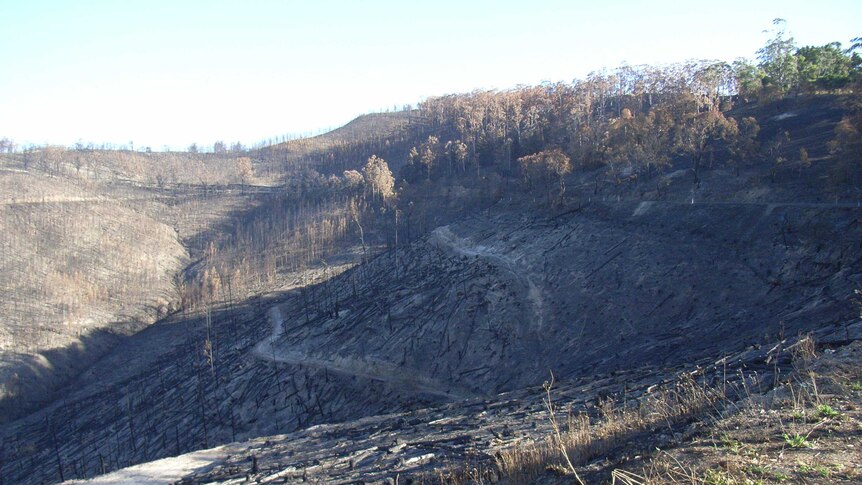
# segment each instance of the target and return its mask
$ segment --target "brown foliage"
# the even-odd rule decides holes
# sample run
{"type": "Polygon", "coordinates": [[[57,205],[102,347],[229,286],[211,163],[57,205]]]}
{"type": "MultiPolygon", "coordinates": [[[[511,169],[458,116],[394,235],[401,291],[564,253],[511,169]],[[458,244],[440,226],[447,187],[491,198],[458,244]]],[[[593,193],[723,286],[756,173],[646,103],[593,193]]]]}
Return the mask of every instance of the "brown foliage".
{"type": "Polygon", "coordinates": [[[368,160],[363,170],[365,181],[375,197],[379,195],[385,200],[392,198],[395,194],[394,189],[394,179],[386,161],[373,154],[368,160]]]}

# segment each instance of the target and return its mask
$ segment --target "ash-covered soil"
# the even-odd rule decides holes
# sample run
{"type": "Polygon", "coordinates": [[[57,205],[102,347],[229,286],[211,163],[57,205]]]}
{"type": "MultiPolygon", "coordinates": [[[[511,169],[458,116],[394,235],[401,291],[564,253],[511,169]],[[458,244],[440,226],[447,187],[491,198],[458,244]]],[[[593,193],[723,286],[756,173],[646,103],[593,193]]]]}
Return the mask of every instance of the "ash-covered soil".
{"type": "Polygon", "coordinates": [[[851,292],[862,284],[861,209],[850,205],[791,203],[681,203],[653,202],[596,203],[558,213],[528,214],[500,205],[487,214],[435,229],[426,239],[397,254],[389,252],[368,265],[325,285],[327,307],[306,311],[306,305],[281,306],[278,322],[282,327],[268,347],[276,360],[325,362],[414,380],[419,385],[463,396],[490,395],[540,383],[550,368],[563,377],[576,377],[645,365],[670,366],[771,341],[779,334],[791,335],[845,320],[852,315],[851,292]]]}
{"type": "MultiPolygon", "coordinates": [[[[575,464],[588,483],[607,483],[616,468],[640,474],[657,473],[649,460],[670,461],[670,455],[702,473],[706,458],[727,468],[727,450],[721,448],[721,441],[758,442],[757,435],[770,434],[766,442],[773,450],[759,454],[762,461],[768,453],[780,465],[782,454],[807,455],[807,462],[844,466],[834,477],[859,477],[858,464],[839,460],[858,455],[851,442],[858,433],[858,392],[849,390],[854,381],[858,387],[859,341],[845,346],[849,339],[862,339],[862,323],[850,322],[845,326],[824,328],[812,334],[825,350],[813,365],[826,392],[817,397],[832,403],[845,417],[823,424],[816,417],[816,406],[808,405],[809,423],[805,428],[819,445],[803,450],[784,449],[778,417],[801,409],[788,404],[790,386],[810,377],[799,371],[792,349],[801,339],[796,337],[765,347],[728,355],[716,362],[706,360],[664,369],[650,366],[562,382],[552,388],[550,396],[561,417],[585,412],[598,425],[608,398],[620,406],[638,407],[638,402],[674,389],[681,379],[693,378],[701,387],[726,390],[726,400],[707,407],[703,413],[651,427],[632,428],[615,437],[602,454],[575,464]],[[834,399],[835,386],[843,389],[847,401],[834,399]],[[824,450],[830,450],[839,457],[822,458],[824,450]],[[770,425],[759,428],[759,422],[768,420],[770,425]]],[[[457,476],[468,483],[494,483],[504,478],[497,463],[505,451],[545,441],[552,433],[543,388],[533,387],[485,398],[476,398],[412,411],[380,415],[343,423],[312,426],[293,433],[267,436],[122,469],[87,482],[98,484],[129,483],[325,483],[337,484],[448,483],[457,476]]],[[[551,470],[533,479],[548,484],[577,483],[572,476],[562,476],[551,470]]],[[[736,460],[758,464],[757,457],[735,451],[736,460]]],[[[686,476],[667,474],[662,477],[651,476],[657,483],[686,476]]],[[[735,469],[754,477],[749,468],[739,464],[735,469]]],[[[796,470],[797,466],[789,465],[782,468],[796,470]]]]}
{"type": "Polygon", "coordinates": [[[300,430],[319,423],[345,423],[368,416],[421,409],[436,403],[485,398],[543,383],[551,369],[563,381],[631,369],[674,370],[690,362],[768,345],[797,333],[844,323],[856,315],[848,297],[860,283],[860,209],[849,204],[624,202],[586,204],[552,212],[543,209],[527,214],[514,205],[498,204],[487,213],[439,228],[421,240],[324,281],[318,269],[318,284],[302,287],[312,277],[296,275],[296,287],[277,299],[261,299],[213,313],[209,327],[204,316],[176,316],[136,335],[74,383],[63,400],[4,429],[4,477],[27,484],[73,477],[87,477],[133,464],[240,440],[300,430]],[[212,364],[205,355],[207,334],[214,348],[212,364]]]}

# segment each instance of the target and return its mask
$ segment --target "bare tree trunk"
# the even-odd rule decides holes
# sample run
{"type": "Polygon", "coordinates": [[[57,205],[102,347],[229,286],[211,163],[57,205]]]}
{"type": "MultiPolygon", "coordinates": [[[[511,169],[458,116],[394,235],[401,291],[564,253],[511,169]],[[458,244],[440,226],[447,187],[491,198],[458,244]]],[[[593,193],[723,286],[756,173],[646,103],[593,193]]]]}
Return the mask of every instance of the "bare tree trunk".
{"type": "Polygon", "coordinates": [[[65,481],[60,453],[59,444],[57,440],[56,433],[53,423],[50,423],[50,429],[51,437],[54,448],[55,455],[58,469],[60,481],[65,481]]]}
{"type": "Polygon", "coordinates": [[[395,227],[395,232],[394,236],[395,246],[394,256],[395,262],[395,274],[397,279],[398,273],[398,211],[397,207],[394,211],[395,227]]]}
{"type": "Polygon", "coordinates": [[[360,239],[362,250],[362,255],[363,263],[367,258],[367,254],[366,247],[364,239],[364,231],[362,225],[360,224],[358,214],[354,212],[353,219],[355,223],[359,229],[360,233],[360,239]]]}

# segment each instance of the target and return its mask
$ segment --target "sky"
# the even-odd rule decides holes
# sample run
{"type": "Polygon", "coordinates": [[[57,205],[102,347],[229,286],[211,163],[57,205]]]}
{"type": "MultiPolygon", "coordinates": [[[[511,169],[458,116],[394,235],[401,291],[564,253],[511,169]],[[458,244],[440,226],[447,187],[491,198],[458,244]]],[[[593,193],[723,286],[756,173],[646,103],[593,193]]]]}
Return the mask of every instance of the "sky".
{"type": "Polygon", "coordinates": [[[0,0],[0,136],[14,139],[19,145],[45,143],[71,145],[77,142],[183,149],[193,142],[205,147],[218,140],[249,145],[286,134],[311,134],[342,125],[361,114],[393,109],[437,95],[573,80],[594,71],[629,64],[664,64],[692,59],[734,60],[739,57],[752,58],[767,39],[774,18],[784,18],[798,45],[821,45],[862,36],[862,1],[681,1],[436,0],[428,3],[403,0],[261,0],[78,0],[74,1],[0,0]]]}

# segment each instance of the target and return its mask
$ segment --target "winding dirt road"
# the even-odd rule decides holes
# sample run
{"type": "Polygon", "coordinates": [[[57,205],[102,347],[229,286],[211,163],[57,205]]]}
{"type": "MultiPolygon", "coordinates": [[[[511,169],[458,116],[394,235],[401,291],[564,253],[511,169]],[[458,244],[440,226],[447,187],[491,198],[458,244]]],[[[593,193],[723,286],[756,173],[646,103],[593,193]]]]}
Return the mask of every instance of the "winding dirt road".
{"type": "Polygon", "coordinates": [[[533,310],[536,328],[541,328],[544,322],[545,308],[543,290],[532,278],[527,268],[515,266],[519,263],[513,258],[498,253],[484,246],[475,244],[468,239],[459,237],[453,233],[448,225],[436,228],[432,231],[431,240],[446,246],[457,254],[468,256],[482,257],[511,273],[514,277],[526,290],[526,297],[530,300],[533,310]]]}
{"type": "MultiPolygon", "coordinates": [[[[269,310],[268,315],[274,329],[270,336],[256,345],[252,353],[257,357],[266,361],[309,366],[342,374],[380,381],[408,390],[437,396],[452,400],[460,400],[473,397],[473,393],[419,374],[418,372],[398,366],[392,363],[374,359],[337,356],[318,357],[310,354],[301,349],[293,349],[287,350],[279,346],[280,338],[287,330],[280,306],[276,305],[269,310]]],[[[343,310],[338,318],[346,315],[347,311],[343,310]]]]}

